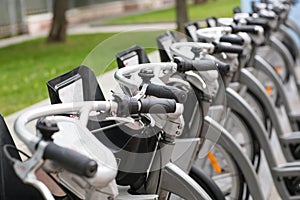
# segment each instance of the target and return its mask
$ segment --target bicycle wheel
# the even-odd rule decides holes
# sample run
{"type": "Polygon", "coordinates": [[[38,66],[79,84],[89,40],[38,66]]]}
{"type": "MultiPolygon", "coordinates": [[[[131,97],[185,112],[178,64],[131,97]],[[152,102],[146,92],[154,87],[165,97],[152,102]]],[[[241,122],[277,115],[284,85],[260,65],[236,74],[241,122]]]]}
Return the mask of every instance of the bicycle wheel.
{"type": "Polygon", "coordinates": [[[252,96],[254,95],[248,92],[250,91],[247,91],[243,94],[238,93],[244,98],[244,99],[251,107],[258,116],[262,121],[265,121],[265,113],[261,105],[256,98],[256,97],[252,96]]]}
{"type": "Polygon", "coordinates": [[[261,55],[268,63],[272,65],[275,71],[281,79],[282,80],[288,80],[288,76],[290,76],[287,65],[282,57],[282,56],[277,50],[272,48],[268,46],[263,46],[265,47],[260,47],[258,50],[257,55],[261,55]]]}
{"type": "Polygon", "coordinates": [[[241,147],[244,153],[251,161],[256,170],[257,171],[258,171],[260,164],[260,147],[257,141],[252,134],[251,127],[251,125],[247,124],[247,122],[235,112],[231,111],[228,115],[227,120],[224,126],[225,129],[231,134],[241,147]]]}
{"type": "Polygon", "coordinates": [[[218,186],[209,176],[205,174],[203,170],[199,168],[195,165],[193,165],[189,173],[189,174],[204,190],[210,195],[212,199],[217,200],[225,200],[225,197],[222,192],[218,186]]]}
{"type": "Polygon", "coordinates": [[[249,130],[244,123],[238,116],[237,114],[231,111],[230,112],[227,117],[227,119],[224,125],[224,127],[235,139],[240,145],[242,148],[246,156],[252,160],[254,155],[253,140],[251,134],[249,130]]]}
{"type": "Polygon", "coordinates": [[[244,187],[244,180],[235,162],[227,152],[219,145],[215,145],[215,146],[210,152],[214,157],[214,158],[221,170],[220,171],[216,170],[208,157],[200,158],[196,159],[195,165],[201,168],[206,174],[212,178],[221,190],[226,199],[229,200],[241,199],[246,193],[246,189],[244,187]]]}

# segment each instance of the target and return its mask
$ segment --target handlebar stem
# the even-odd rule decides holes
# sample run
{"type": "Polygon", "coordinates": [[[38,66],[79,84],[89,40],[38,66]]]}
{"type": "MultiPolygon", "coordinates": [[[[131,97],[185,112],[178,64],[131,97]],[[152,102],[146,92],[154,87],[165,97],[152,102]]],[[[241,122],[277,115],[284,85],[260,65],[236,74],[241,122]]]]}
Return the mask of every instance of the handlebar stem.
{"type": "Polygon", "coordinates": [[[167,70],[171,72],[171,73],[175,73],[177,69],[177,67],[176,63],[168,62],[165,63],[150,63],[135,65],[133,65],[129,67],[125,67],[120,69],[115,72],[114,76],[117,81],[121,84],[126,86],[134,91],[134,93],[139,90],[139,87],[140,85],[131,79],[126,78],[124,74],[128,74],[139,71],[142,69],[149,68],[159,68],[162,70],[167,70]]]}

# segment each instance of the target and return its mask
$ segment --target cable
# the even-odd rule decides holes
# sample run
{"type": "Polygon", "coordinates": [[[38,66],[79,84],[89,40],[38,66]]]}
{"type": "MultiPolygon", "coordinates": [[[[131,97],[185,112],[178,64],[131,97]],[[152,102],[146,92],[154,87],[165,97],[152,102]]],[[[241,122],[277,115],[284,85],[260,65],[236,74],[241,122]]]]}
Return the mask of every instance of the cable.
{"type": "Polygon", "coordinates": [[[16,150],[19,154],[20,153],[28,158],[30,158],[30,156],[21,150],[17,149],[14,145],[9,144],[5,144],[3,147],[4,154],[9,161],[9,162],[12,166],[16,161],[20,161],[18,159],[11,156],[8,150],[9,148],[12,149],[16,150]]]}

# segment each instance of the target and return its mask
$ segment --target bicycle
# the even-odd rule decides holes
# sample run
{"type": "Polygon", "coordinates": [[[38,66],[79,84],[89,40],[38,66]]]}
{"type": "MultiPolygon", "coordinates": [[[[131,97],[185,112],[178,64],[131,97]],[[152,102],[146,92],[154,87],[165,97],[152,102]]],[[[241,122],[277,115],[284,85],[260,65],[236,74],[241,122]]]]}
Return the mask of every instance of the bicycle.
{"type": "MultiPolygon", "coordinates": [[[[138,65],[133,66],[127,65],[129,59],[134,62],[133,60],[134,58],[136,62],[141,62],[145,56],[145,53],[139,48],[135,46],[133,47],[128,49],[121,52],[117,54],[117,62],[119,63],[119,67],[123,67],[127,66],[128,70],[124,70],[127,72],[121,72],[119,73],[130,74],[129,72],[131,72],[138,69],[138,65]],[[140,58],[140,55],[144,55],[142,56],[140,58]],[[134,68],[136,69],[131,69],[134,68]]],[[[203,64],[202,62],[202,66],[201,68],[199,64],[198,70],[204,71],[210,68],[211,69],[216,69],[213,67],[208,67],[212,65],[211,64],[209,65],[208,66],[209,62],[205,63],[205,60],[203,64]]],[[[158,68],[158,63],[148,63],[150,64],[139,65],[142,66],[148,69],[156,65],[157,65],[158,68]]],[[[189,131],[186,131],[184,135],[181,136],[181,138],[187,138],[185,137],[196,136],[193,134],[189,134],[189,131]]],[[[198,99],[199,103],[199,105],[203,105],[200,101],[204,102],[203,101],[203,100],[200,96],[200,99],[198,99]]],[[[119,77],[116,79],[121,79],[122,74],[117,75],[116,73],[115,77],[119,77]]],[[[239,194],[236,190],[235,194],[230,194],[234,196],[239,194]]],[[[197,91],[199,92],[194,92],[197,93],[203,93],[203,91],[197,91]]],[[[192,106],[186,106],[187,110],[190,107],[194,107],[192,106]]],[[[172,79],[172,82],[176,82],[171,77],[170,80],[172,79]]],[[[160,78],[165,81],[166,81],[165,78],[160,78]]],[[[126,88],[124,91],[128,91],[126,88]]],[[[125,81],[124,78],[121,80],[125,81]]],[[[195,84],[193,81],[193,85],[195,84]]],[[[152,93],[152,95],[156,95],[154,94],[152,93]]],[[[128,87],[128,84],[124,84],[127,85],[128,87]]],[[[204,111],[205,109],[202,108],[204,111]]],[[[185,120],[188,121],[190,120],[185,120]]]]}

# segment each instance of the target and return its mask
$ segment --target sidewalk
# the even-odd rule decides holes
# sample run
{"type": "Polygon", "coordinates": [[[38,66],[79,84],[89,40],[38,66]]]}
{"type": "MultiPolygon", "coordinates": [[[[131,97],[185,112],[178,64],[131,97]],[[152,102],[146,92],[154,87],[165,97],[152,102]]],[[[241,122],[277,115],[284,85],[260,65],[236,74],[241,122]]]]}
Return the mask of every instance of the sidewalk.
{"type": "MultiPolygon", "coordinates": [[[[97,26],[93,26],[88,23],[83,23],[85,24],[80,24],[69,27],[67,32],[71,35],[74,34],[87,34],[94,33],[119,32],[130,31],[134,30],[147,29],[156,29],[167,30],[176,29],[176,24],[174,23],[159,23],[139,24],[135,24],[117,25],[97,26]]],[[[37,33],[39,34],[30,35],[26,34],[26,35],[17,36],[5,39],[1,39],[0,42],[0,48],[19,43],[29,40],[35,39],[41,37],[46,37],[49,33],[44,31],[42,32],[37,33]]]]}

